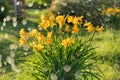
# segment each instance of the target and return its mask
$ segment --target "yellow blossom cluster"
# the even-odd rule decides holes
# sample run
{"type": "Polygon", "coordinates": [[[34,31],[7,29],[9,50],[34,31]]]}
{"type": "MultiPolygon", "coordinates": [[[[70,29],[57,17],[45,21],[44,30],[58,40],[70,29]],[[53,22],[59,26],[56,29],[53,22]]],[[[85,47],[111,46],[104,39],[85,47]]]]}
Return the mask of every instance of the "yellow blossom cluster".
{"type": "Polygon", "coordinates": [[[32,49],[37,49],[35,50],[40,51],[44,49],[44,45],[49,45],[52,43],[51,37],[52,39],[52,32],[47,32],[47,35],[45,36],[41,33],[43,32],[38,32],[38,30],[37,29],[33,29],[33,30],[29,32],[25,32],[24,28],[23,30],[22,28],[20,31],[20,41],[19,39],[20,45],[24,45],[27,44],[32,47],[34,48],[32,49]],[[30,41],[28,44],[27,41],[30,41]],[[46,44],[44,44],[44,43],[45,43],[46,44]]]}
{"type": "MultiPolygon", "coordinates": [[[[66,15],[59,15],[55,17],[50,11],[49,16],[50,17],[48,17],[44,15],[41,16],[41,23],[39,24],[40,28],[42,28],[46,30],[47,29],[50,27],[53,28],[57,26],[59,26],[59,30],[57,31],[62,32],[62,31],[66,32],[70,32],[71,31],[73,33],[78,33],[80,30],[80,25],[83,24],[85,26],[87,26],[86,30],[90,31],[88,32],[93,32],[95,29],[92,23],[91,22],[85,23],[83,23],[83,18],[85,17],[81,16],[79,17],[68,15],[64,16],[66,15]],[[63,29],[64,27],[64,31],[63,29]]],[[[95,30],[99,31],[98,28],[95,30]]],[[[102,32],[103,28],[102,30],[99,32],[102,32]]]]}
{"type": "MultiPolygon", "coordinates": [[[[39,23],[39,27],[42,28],[43,31],[38,31],[37,29],[33,29],[29,32],[25,32],[25,30],[23,29],[20,30],[20,44],[23,45],[27,44],[33,48],[34,49],[38,51],[40,51],[44,49],[46,45],[49,45],[55,42],[52,42],[55,40],[53,40],[54,38],[52,37],[56,36],[58,39],[59,37],[60,36],[56,35],[56,32],[62,32],[64,37],[65,34],[63,34],[69,32],[71,34],[75,34],[79,33],[81,29],[79,28],[83,27],[82,30],[85,27],[86,30],[90,32],[98,31],[99,32],[103,32],[104,28],[102,27],[94,27],[94,25],[90,22],[88,22],[84,23],[83,18],[85,17],[81,16],[79,17],[67,15],[66,16],[64,15],[59,15],[55,17],[53,14],[54,13],[49,12],[49,15],[42,15],[41,18],[41,22],[39,23]]],[[[71,44],[73,43],[73,39],[69,37],[71,37],[70,35],[68,38],[61,41],[61,43],[65,48],[71,44]]]]}
{"type": "Polygon", "coordinates": [[[110,15],[108,14],[112,15],[116,15],[115,14],[120,12],[120,9],[117,7],[110,7],[102,11],[102,14],[105,15],[110,15]]]}
{"type": "Polygon", "coordinates": [[[41,18],[41,24],[40,22],[39,27],[46,30],[47,29],[50,27],[52,27],[52,28],[57,25],[57,27],[58,25],[60,30],[59,30],[60,32],[64,25],[65,26],[66,26],[64,31],[67,32],[72,31],[73,33],[77,33],[79,30],[78,26],[81,24],[82,24],[83,18],[83,16],[78,17],[74,16],[76,17],[68,15],[67,16],[63,15],[59,15],[55,17],[50,11],[49,16],[49,17],[45,15],[42,15],[41,18]],[[70,28],[71,25],[68,24],[71,23],[73,24],[73,28],[70,28]]]}
{"type": "Polygon", "coordinates": [[[96,29],[91,22],[88,22],[83,25],[88,28],[85,29],[88,30],[90,32],[98,31],[99,32],[103,32],[104,29],[102,25],[101,27],[97,26],[96,29]]]}

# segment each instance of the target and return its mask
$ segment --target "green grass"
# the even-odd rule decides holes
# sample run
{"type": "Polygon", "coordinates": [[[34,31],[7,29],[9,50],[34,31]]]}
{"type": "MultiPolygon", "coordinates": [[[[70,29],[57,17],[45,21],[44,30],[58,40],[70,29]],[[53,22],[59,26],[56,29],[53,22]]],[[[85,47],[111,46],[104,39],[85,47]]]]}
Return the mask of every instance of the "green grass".
{"type": "Polygon", "coordinates": [[[37,9],[27,9],[26,12],[26,16],[28,20],[38,24],[40,20],[40,15],[48,12],[48,9],[41,10],[37,9]]]}
{"type": "MultiPolygon", "coordinates": [[[[120,79],[120,72],[118,70],[118,58],[120,58],[120,30],[113,30],[107,29],[105,32],[98,34],[95,35],[93,43],[92,43],[95,48],[96,46],[96,61],[99,67],[103,72],[105,76],[106,77],[102,80],[111,80],[120,79]]],[[[45,10],[40,11],[38,10],[40,12],[34,13],[36,9],[27,9],[26,12],[26,18],[28,21],[26,26],[25,24],[25,26],[21,24],[21,21],[18,21],[18,23],[17,27],[13,27],[12,22],[13,21],[7,22],[7,25],[5,26],[3,31],[0,30],[0,55],[2,55],[2,60],[3,64],[4,62],[6,59],[6,57],[10,55],[10,47],[9,49],[10,44],[19,44],[19,31],[21,28],[25,28],[27,30],[29,28],[35,28],[39,27],[37,26],[40,20],[40,15],[47,12],[48,11],[47,9],[45,10]],[[5,36],[7,35],[8,37],[5,36]]],[[[22,77],[22,75],[17,73],[13,71],[12,70],[9,64],[5,65],[4,66],[4,63],[2,68],[0,68],[0,80],[19,80],[18,78],[16,79],[14,78],[18,76],[21,77],[22,77]]],[[[15,62],[18,68],[21,68],[21,65],[24,65],[24,60],[21,59],[25,58],[23,49],[20,48],[16,50],[15,62]]],[[[2,24],[2,22],[0,22],[0,27],[2,24]]],[[[28,80],[28,78],[26,79],[22,79],[24,80],[28,80]]]]}
{"type": "MultiPolygon", "coordinates": [[[[15,59],[14,57],[15,61],[15,65],[16,63],[18,68],[19,66],[19,64],[22,63],[21,59],[24,54],[22,50],[19,48],[16,50],[12,50],[10,49],[10,45],[13,44],[19,45],[19,31],[21,28],[25,28],[27,31],[27,28],[32,27],[30,28],[34,28],[38,25],[34,23],[29,21],[28,22],[25,27],[23,24],[22,26],[21,21],[18,21],[18,25],[15,27],[13,27],[12,22],[13,21],[9,21],[8,23],[7,21],[6,27],[5,25],[4,30],[1,31],[0,29],[0,55],[2,55],[2,67],[0,69],[0,80],[14,80],[10,78],[12,77],[10,76],[14,76],[13,75],[17,73],[15,72],[11,69],[11,68],[10,64],[6,63],[8,64],[6,65],[3,63],[7,61],[6,60],[7,56],[10,56],[10,51],[15,51],[15,59]]],[[[0,25],[2,25],[2,22],[0,22],[0,25]]]]}
{"type": "Polygon", "coordinates": [[[107,29],[105,32],[101,33],[95,35],[93,44],[92,44],[95,48],[96,46],[96,56],[97,56],[96,58],[98,62],[97,62],[99,67],[103,72],[105,76],[105,79],[102,80],[114,80],[119,78],[120,80],[120,72],[118,70],[118,59],[120,59],[120,30],[115,30],[107,29]]]}

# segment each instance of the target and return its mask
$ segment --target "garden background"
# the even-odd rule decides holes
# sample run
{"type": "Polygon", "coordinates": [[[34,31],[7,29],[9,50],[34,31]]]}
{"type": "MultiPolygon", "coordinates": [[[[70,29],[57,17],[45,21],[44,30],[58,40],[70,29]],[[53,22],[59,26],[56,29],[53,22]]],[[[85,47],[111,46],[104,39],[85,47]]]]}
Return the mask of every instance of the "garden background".
{"type": "MultiPolygon", "coordinates": [[[[100,77],[100,80],[120,80],[120,0],[0,0],[0,80],[41,80],[40,75],[37,75],[38,78],[32,78],[36,76],[33,76],[34,71],[36,71],[37,67],[35,66],[39,66],[39,62],[39,57],[36,57],[36,52],[27,45],[21,46],[19,41],[20,39],[20,30],[23,29],[27,32],[31,31],[34,29],[38,29],[38,31],[41,30],[39,26],[40,25],[42,21],[40,16],[44,14],[48,16],[49,16],[49,12],[51,12],[56,16],[61,15],[65,15],[76,16],[76,17],[80,16],[84,16],[83,21],[83,23],[91,22],[93,23],[95,28],[98,26],[103,26],[104,30],[103,32],[97,33],[96,33],[92,39],[92,41],[91,46],[96,49],[94,49],[95,55],[91,60],[95,62],[95,65],[99,67],[100,71],[101,71],[102,77],[100,77]],[[33,64],[37,62],[38,62],[38,64],[33,64]]],[[[82,36],[79,35],[84,42],[87,39],[91,36],[89,32],[81,31],[82,36]]],[[[93,80],[95,79],[89,78],[87,79],[89,80],[93,80]]],[[[81,78],[79,79],[75,79],[77,80],[81,80],[81,78]]],[[[55,80],[57,79],[49,79],[51,80],[55,80]]],[[[63,79],[59,79],[57,80],[62,80],[63,79]]],[[[89,30],[88,27],[87,30],[89,30]]],[[[55,78],[55,73],[54,76],[55,78]]]]}

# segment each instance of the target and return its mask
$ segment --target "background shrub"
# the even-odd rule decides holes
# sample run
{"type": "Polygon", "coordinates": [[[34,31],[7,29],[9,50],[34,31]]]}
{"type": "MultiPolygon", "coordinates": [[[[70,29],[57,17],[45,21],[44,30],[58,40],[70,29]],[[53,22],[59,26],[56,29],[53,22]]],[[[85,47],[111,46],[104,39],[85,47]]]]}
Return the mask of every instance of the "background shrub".
{"type": "Polygon", "coordinates": [[[110,0],[77,0],[73,1],[69,0],[64,0],[60,1],[56,0],[53,4],[52,6],[52,10],[58,14],[64,14],[64,15],[68,14],[77,16],[81,15],[85,16],[85,17],[87,20],[92,22],[96,25],[101,25],[99,24],[103,25],[102,23],[104,22],[104,18],[102,14],[101,13],[102,9],[107,8],[105,7],[116,6],[114,5],[118,6],[119,2],[118,1],[110,0]]]}
{"type": "Polygon", "coordinates": [[[8,12],[9,9],[8,0],[0,0],[0,20],[1,20],[7,15],[9,11],[8,12]],[[1,8],[4,7],[4,10],[2,12],[1,8]]]}

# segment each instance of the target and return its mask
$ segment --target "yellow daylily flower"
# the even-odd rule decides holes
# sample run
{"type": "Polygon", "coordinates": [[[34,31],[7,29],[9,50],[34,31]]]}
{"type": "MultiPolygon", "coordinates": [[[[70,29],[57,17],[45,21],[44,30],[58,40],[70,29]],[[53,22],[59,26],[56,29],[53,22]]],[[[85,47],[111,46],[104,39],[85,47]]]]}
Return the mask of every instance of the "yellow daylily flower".
{"type": "Polygon", "coordinates": [[[47,33],[47,38],[52,38],[52,32],[53,31],[47,33]]]}
{"type": "Polygon", "coordinates": [[[93,32],[94,31],[94,27],[90,26],[86,28],[89,32],[93,32]]]}
{"type": "Polygon", "coordinates": [[[31,29],[33,30],[29,33],[30,35],[31,36],[35,36],[38,32],[38,30],[36,29],[31,29]]]}
{"type": "Polygon", "coordinates": [[[53,27],[55,24],[55,20],[54,22],[55,18],[55,17],[53,13],[51,12],[49,12],[49,17],[50,15],[49,19],[51,27],[53,27]]]}
{"type": "Polygon", "coordinates": [[[56,21],[59,25],[59,28],[63,28],[61,27],[64,25],[65,21],[64,15],[61,15],[56,17],[56,21]]]}
{"type": "Polygon", "coordinates": [[[42,41],[45,37],[42,33],[38,33],[37,37],[39,41],[42,41]]]}
{"type": "Polygon", "coordinates": [[[47,39],[45,43],[48,45],[49,45],[53,42],[52,41],[51,39],[47,39]]]}
{"type": "Polygon", "coordinates": [[[78,25],[79,23],[78,18],[76,17],[74,17],[73,23],[74,25],[78,25]]]}
{"type": "Polygon", "coordinates": [[[62,44],[65,48],[69,45],[73,43],[73,40],[70,38],[68,38],[64,40],[63,39],[62,44]]]}
{"type": "Polygon", "coordinates": [[[49,26],[50,28],[50,21],[48,20],[43,21],[40,25],[40,27],[46,30],[49,26]]]}
{"type": "Polygon", "coordinates": [[[88,22],[84,24],[84,26],[91,27],[93,27],[93,24],[90,22],[88,22]]]}
{"type": "Polygon", "coordinates": [[[21,34],[19,35],[25,35],[25,33],[26,33],[24,29],[21,29],[19,33],[21,34]]]}
{"type": "Polygon", "coordinates": [[[98,32],[103,32],[104,29],[102,25],[102,27],[98,27],[98,25],[96,29],[98,32]]]}
{"type": "Polygon", "coordinates": [[[74,17],[72,16],[67,15],[66,17],[67,19],[68,24],[69,23],[73,23],[74,17]]]}
{"type": "Polygon", "coordinates": [[[72,29],[72,33],[76,33],[80,31],[79,30],[78,25],[74,25],[72,29]]]}
{"type": "Polygon", "coordinates": [[[83,25],[87,27],[86,29],[90,32],[93,32],[94,31],[94,27],[92,23],[90,22],[88,22],[83,25]]]}
{"type": "Polygon", "coordinates": [[[20,38],[19,43],[20,41],[20,45],[24,45],[26,42],[25,38],[20,38]]]}
{"type": "Polygon", "coordinates": [[[40,44],[39,44],[35,46],[35,49],[38,51],[42,51],[44,48],[45,47],[40,44]]]}
{"type": "Polygon", "coordinates": [[[81,24],[83,22],[83,18],[85,17],[81,16],[79,18],[78,16],[78,20],[81,24]]]}

